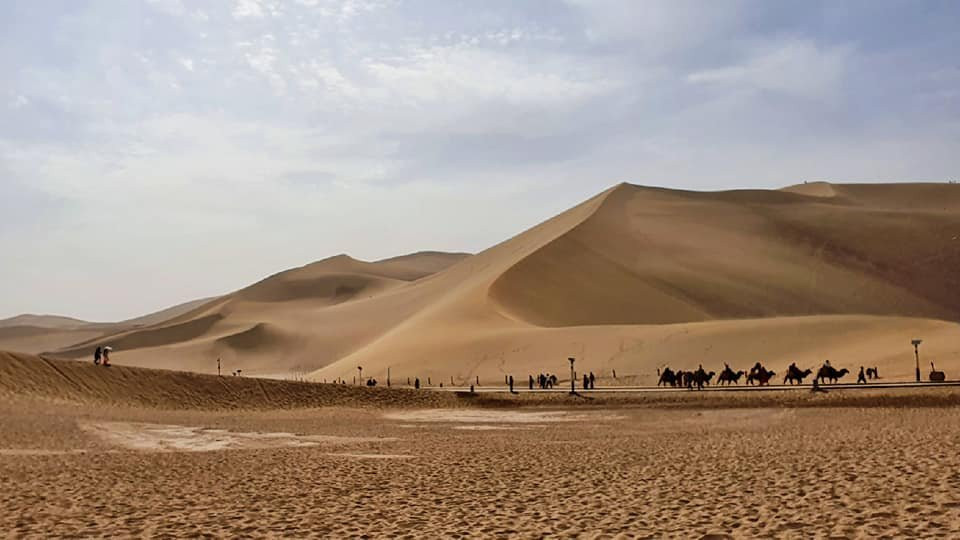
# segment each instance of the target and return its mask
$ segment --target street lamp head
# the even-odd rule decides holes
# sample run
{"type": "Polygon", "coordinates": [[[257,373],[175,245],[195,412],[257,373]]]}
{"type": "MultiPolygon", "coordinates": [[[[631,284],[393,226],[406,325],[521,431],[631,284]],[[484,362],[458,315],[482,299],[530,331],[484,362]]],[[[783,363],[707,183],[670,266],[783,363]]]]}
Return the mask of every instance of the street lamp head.
{"type": "Polygon", "coordinates": [[[573,365],[575,361],[575,358],[573,357],[568,357],[569,362],[573,365]]]}
{"type": "Polygon", "coordinates": [[[923,340],[919,339],[913,339],[911,342],[915,347],[921,344],[923,340]]]}

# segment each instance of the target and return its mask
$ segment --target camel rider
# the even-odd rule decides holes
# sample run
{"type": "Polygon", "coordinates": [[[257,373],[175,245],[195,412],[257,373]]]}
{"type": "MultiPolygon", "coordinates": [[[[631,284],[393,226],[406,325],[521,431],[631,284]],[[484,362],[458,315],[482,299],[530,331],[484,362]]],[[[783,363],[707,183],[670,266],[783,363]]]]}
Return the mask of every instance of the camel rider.
{"type": "Polygon", "coordinates": [[[756,374],[761,374],[762,368],[761,364],[758,360],[751,370],[751,374],[757,375],[756,374]]]}
{"type": "Polygon", "coordinates": [[[795,362],[792,362],[788,369],[789,374],[790,373],[799,373],[799,368],[797,367],[795,362]]]}

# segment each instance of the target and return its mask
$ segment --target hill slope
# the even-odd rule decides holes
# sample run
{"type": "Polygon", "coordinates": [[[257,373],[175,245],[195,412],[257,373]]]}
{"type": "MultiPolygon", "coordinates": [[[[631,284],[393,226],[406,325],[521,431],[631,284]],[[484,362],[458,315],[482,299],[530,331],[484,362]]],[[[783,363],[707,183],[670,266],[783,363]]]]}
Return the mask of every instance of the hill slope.
{"type": "Polygon", "coordinates": [[[350,385],[318,384],[290,381],[279,381],[227,376],[221,377],[191,373],[115,366],[108,368],[95,366],[91,363],[44,358],[26,354],[0,351],[0,399],[6,401],[7,396],[31,399],[48,399],[60,402],[85,403],[98,405],[115,404],[173,410],[196,409],[220,410],[229,409],[284,409],[335,405],[353,407],[432,407],[458,405],[457,397],[448,394],[396,388],[360,388],[350,385]]]}
{"type": "Polygon", "coordinates": [[[654,382],[656,366],[748,365],[760,359],[779,369],[793,361],[812,366],[829,357],[843,364],[877,365],[890,377],[912,374],[911,337],[925,337],[927,354],[941,362],[960,364],[960,333],[955,323],[960,316],[960,211],[960,185],[831,185],[829,196],[782,191],[741,191],[701,193],[621,185],[539,227],[469,259],[470,267],[484,270],[467,273],[464,263],[434,277],[423,295],[436,295],[435,300],[388,334],[314,375],[321,378],[348,376],[358,364],[371,373],[416,374],[463,381],[479,376],[496,382],[507,373],[522,375],[544,371],[566,373],[566,356],[586,357],[581,367],[608,375],[614,370],[639,375],[642,382],[654,382]]]}
{"type": "MultiPolygon", "coordinates": [[[[426,253],[369,264],[340,256],[278,274],[160,324],[109,336],[121,363],[211,372],[222,357],[226,369],[275,376],[312,371],[314,379],[352,378],[360,365],[364,374],[384,378],[388,368],[396,381],[416,376],[459,383],[503,381],[504,374],[567,373],[567,356],[578,357],[578,369],[632,376],[636,382],[654,383],[656,366],[718,366],[725,362],[743,367],[760,360],[779,370],[794,361],[810,367],[826,358],[843,367],[876,366],[888,377],[908,377],[913,371],[912,337],[924,338],[923,354],[951,373],[960,369],[960,227],[960,186],[943,184],[853,185],[816,183],[774,191],[748,190],[703,193],[620,185],[473,257],[426,253]]],[[[99,339],[60,352],[69,356],[85,356],[99,339]]]]}
{"type": "Polygon", "coordinates": [[[431,252],[423,252],[374,262],[367,262],[340,255],[276,274],[235,292],[212,300],[161,323],[115,332],[56,351],[57,355],[74,358],[86,356],[99,344],[111,345],[125,364],[215,373],[219,357],[223,370],[230,372],[240,369],[251,375],[280,376],[311,371],[346,355],[359,345],[371,340],[404,318],[416,306],[394,292],[426,279],[435,272],[465,258],[466,254],[431,252]]]}

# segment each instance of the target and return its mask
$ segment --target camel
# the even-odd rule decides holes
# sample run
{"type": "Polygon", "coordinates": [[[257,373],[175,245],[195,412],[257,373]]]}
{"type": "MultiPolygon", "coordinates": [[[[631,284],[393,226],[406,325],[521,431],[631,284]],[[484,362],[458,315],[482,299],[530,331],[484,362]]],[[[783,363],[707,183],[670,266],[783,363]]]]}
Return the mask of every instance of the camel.
{"type": "Polygon", "coordinates": [[[838,370],[826,364],[819,369],[815,378],[819,380],[821,384],[829,380],[832,384],[836,384],[838,380],[848,374],[849,370],[845,368],[838,370]]]}
{"type": "Polygon", "coordinates": [[[678,383],[678,374],[673,371],[668,367],[661,372],[657,371],[659,376],[658,386],[664,386],[669,385],[673,387],[676,387],[678,383]]]}
{"type": "Polygon", "coordinates": [[[945,372],[936,370],[933,362],[931,362],[931,371],[929,375],[929,382],[945,382],[945,372]]]}
{"type": "Polygon", "coordinates": [[[756,381],[760,386],[769,385],[769,381],[774,377],[775,372],[761,367],[761,369],[757,371],[753,371],[747,376],[746,383],[752,385],[756,381]]]}
{"type": "Polygon", "coordinates": [[[718,385],[731,384],[739,384],[740,378],[744,376],[745,372],[741,370],[734,372],[731,368],[727,367],[719,375],[717,381],[718,385]]]}
{"type": "Polygon", "coordinates": [[[688,374],[689,378],[688,387],[692,388],[695,384],[698,390],[702,390],[704,385],[709,385],[711,380],[717,374],[713,371],[707,372],[700,368],[696,371],[688,374]]]}
{"type": "Polygon", "coordinates": [[[784,378],[784,385],[788,382],[792,385],[796,382],[796,384],[802,384],[804,379],[808,376],[812,374],[812,369],[806,369],[801,371],[800,369],[792,366],[788,371],[784,378]]]}

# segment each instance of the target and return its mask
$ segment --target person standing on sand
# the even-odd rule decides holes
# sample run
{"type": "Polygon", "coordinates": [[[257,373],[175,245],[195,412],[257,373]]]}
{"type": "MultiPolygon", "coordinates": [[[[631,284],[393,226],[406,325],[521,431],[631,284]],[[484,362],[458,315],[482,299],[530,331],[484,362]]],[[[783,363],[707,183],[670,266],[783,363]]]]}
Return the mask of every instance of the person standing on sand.
{"type": "Polygon", "coordinates": [[[420,388],[420,380],[417,376],[415,379],[414,385],[415,389],[419,390],[420,388]]]}
{"type": "Polygon", "coordinates": [[[511,374],[508,378],[509,388],[510,393],[514,393],[514,379],[512,375],[511,374]]]}
{"type": "Polygon", "coordinates": [[[592,370],[589,374],[589,387],[591,390],[595,389],[595,382],[596,378],[592,370]]]}
{"type": "Polygon", "coordinates": [[[533,390],[534,382],[533,376],[531,375],[529,375],[529,382],[528,380],[529,386],[529,390],[533,390]]]}
{"type": "Polygon", "coordinates": [[[866,384],[867,382],[865,374],[864,368],[865,367],[861,366],[859,372],[857,382],[857,384],[866,384]]]}
{"type": "Polygon", "coordinates": [[[107,346],[102,349],[102,364],[104,367],[108,367],[111,365],[109,359],[109,352],[112,351],[112,347],[107,346]]]}
{"type": "Polygon", "coordinates": [[[101,362],[102,352],[102,348],[101,346],[97,346],[97,347],[94,354],[94,364],[98,366],[101,362]]]}

